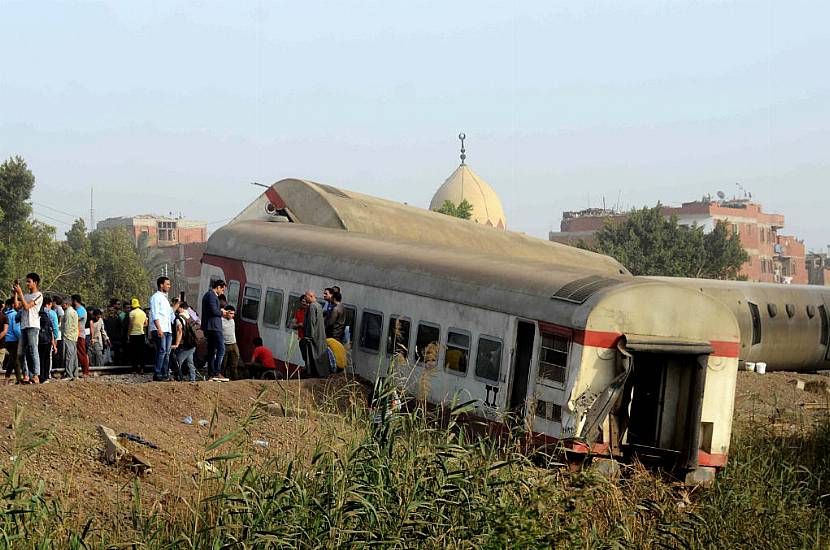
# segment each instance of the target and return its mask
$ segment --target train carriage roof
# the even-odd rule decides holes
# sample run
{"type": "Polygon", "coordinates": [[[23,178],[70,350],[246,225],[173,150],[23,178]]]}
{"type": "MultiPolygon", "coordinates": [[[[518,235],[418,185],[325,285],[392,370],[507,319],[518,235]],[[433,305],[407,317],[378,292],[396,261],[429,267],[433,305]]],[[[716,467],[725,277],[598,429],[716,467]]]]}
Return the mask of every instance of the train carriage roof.
{"type": "Polygon", "coordinates": [[[629,274],[623,265],[607,256],[514,232],[494,228],[423,209],[300,179],[284,179],[272,185],[237,216],[229,225],[251,221],[268,221],[280,215],[295,223],[421,243],[456,250],[471,251],[496,258],[521,258],[558,266],[565,265],[609,274],[629,274]]]}
{"type": "Polygon", "coordinates": [[[360,283],[555,322],[570,323],[570,317],[555,319],[563,312],[573,312],[576,307],[604,288],[625,284],[647,284],[627,275],[609,274],[566,265],[554,265],[534,259],[494,258],[490,255],[417,243],[393,237],[381,237],[299,224],[259,221],[238,221],[213,232],[204,254],[241,260],[258,264],[323,276],[339,281],[360,283]],[[572,307],[552,308],[551,303],[572,307]]]}

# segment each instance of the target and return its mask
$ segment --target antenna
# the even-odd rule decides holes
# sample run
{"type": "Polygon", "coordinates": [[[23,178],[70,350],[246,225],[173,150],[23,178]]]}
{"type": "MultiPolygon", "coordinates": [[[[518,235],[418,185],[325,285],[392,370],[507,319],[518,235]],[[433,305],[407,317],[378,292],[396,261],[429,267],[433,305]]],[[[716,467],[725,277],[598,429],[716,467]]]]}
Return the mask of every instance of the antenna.
{"type": "Polygon", "coordinates": [[[93,231],[95,228],[95,222],[94,199],[94,189],[91,185],[90,192],[90,223],[89,232],[93,231]]]}
{"type": "Polygon", "coordinates": [[[465,133],[461,132],[463,133],[459,133],[458,137],[461,142],[461,155],[460,153],[461,164],[464,165],[465,163],[466,155],[466,151],[464,145],[464,141],[466,137],[465,133]]]}

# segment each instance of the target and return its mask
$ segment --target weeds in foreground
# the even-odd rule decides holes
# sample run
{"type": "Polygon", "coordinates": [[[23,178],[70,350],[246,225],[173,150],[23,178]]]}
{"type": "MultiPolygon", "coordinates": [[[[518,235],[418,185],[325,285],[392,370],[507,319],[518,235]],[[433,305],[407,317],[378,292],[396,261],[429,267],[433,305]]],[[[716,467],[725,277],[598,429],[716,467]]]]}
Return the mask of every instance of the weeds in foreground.
{"type": "MultiPolygon", "coordinates": [[[[44,485],[30,469],[32,456],[48,440],[31,432],[19,410],[12,421],[14,460],[0,470],[0,548],[329,548],[373,546],[439,548],[810,548],[827,546],[830,423],[794,436],[782,437],[758,428],[735,435],[729,466],[710,490],[680,488],[639,466],[630,466],[621,480],[609,481],[585,471],[573,474],[560,470],[539,468],[521,452],[520,438],[482,439],[458,421],[472,404],[459,404],[446,413],[448,425],[438,423],[421,407],[399,412],[388,405],[395,389],[382,382],[375,390],[375,409],[368,413],[356,404],[344,415],[356,436],[320,439],[310,456],[278,456],[256,466],[249,458],[250,431],[262,418],[259,403],[230,433],[215,434],[216,415],[201,457],[211,466],[200,471],[192,498],[163,510],[144,496],[139,478],[134,479],[126,526],[105,525],[99,518],[81,516],[67,508],[67,498],[47,496],[44,485]]],[[[336,394],[324,401],[349,401],[336,394]]]]}

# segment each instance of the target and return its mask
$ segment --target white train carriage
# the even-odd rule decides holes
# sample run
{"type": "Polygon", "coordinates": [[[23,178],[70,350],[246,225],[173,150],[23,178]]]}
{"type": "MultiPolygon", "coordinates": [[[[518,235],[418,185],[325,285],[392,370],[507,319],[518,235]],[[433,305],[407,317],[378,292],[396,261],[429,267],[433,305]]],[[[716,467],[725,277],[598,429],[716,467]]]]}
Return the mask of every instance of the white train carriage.
{"type": "MultiPolygon", "coordinates": [[[[228,300],[239,307],[238,332],[243,355],[250,351],[250,340],[257,335],[287,364],[301,364],[294,333],[286,327],[304,290],[340,285],[351,320],[353,369],[370,382],[391,363],[410,393],[437,404],[474,398],[477,416],[499,424],[512,414],[518,414],[539,441],[562,442],[575,451],[611,455],[640,454],[692,472],[725,465],[728,452],[740,337],[737,321],[726,306],[700,293],[665,282],[630,277],[611,260],[599,262],[595,270],[576,260],[573,266],[519,251],[513,256],[470,251],[448,246],[413,242],[392,229],[386,236],[290,222],[293,216],[280,214],[269,221],[243,216],[212,234],[203,261],[202,288],[217,277],[229,281],[228,300]]],[[[283,202],[275,212],[290,214],[291,206],[283,202]]]]}

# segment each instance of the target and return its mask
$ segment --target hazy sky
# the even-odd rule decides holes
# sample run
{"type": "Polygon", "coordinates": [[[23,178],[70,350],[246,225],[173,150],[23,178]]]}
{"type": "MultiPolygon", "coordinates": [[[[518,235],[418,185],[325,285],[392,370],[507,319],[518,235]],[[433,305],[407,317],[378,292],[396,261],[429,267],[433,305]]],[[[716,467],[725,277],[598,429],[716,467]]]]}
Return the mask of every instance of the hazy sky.
{"type": "Polygon", "coordinates": [[[74,216],[89,216],[89,186],[95,187],[96,218],[173,210],[218,226],[262,191],[248,183],[300,177],[426,207],[433,193],[458,164],[458,131],[467,132],[468,164],[500,193],[510,228],[542,237],[559,226],[562,211],[620,202],[623,207],[685,202],[721,190],[732,196],[739,181],[769,211],[785,214],[785,233],[796,234],[814,248],[830,244],[830,76],[828,69],[830,4],[826,2],[586,1],[456,2],[223,2],[191,1],[60,2],[0,0],[0,156],[23,155],[36,175],[35,213],[64,232],[74,216]]]}

